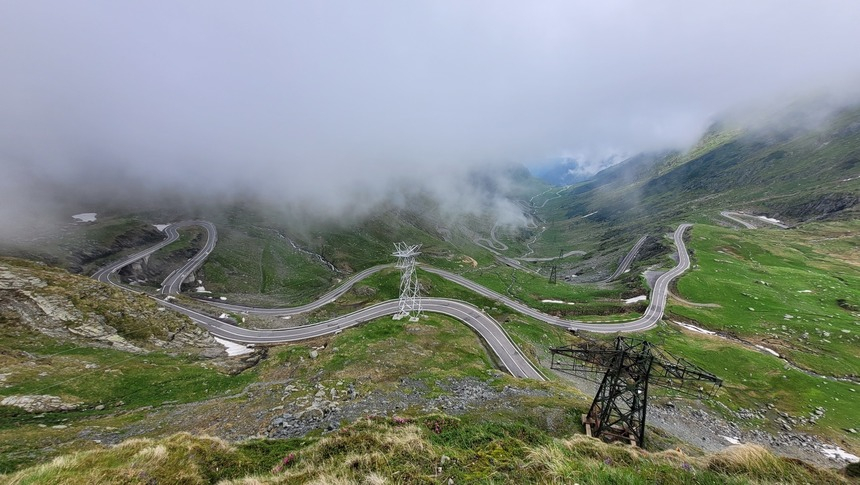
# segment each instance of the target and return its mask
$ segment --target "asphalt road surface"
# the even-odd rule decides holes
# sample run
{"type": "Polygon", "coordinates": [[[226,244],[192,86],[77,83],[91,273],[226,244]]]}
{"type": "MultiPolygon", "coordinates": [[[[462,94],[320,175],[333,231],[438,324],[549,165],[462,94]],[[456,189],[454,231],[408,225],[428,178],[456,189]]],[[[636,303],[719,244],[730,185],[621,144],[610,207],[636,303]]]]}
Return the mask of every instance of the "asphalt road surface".
{"type": "MultiPolygon", "coordinates": [[[[336,333],[345,329],[375,319],[400,313],[398,300],[390,300],[320,323],[284,329],[268,330],[245,329],[184,307],[173,302],[159,300],[159,303],[188,316],[198,324],[219,338],[243,344],[273,344],[295,342],[336,333]]],[[[495,355],[502,366],[515,377],[545,380],[543,376],[521,352],[495,320],[483,313],[481,309],[462,301],[434,298],[423,298],[422,303],[423,311],[443,314],[458,319],[477,332],[495,355]]]]}
{"type": "Polygon", "coordinates": [[[787,229],[790,227],[776,220],[765,218],[762,216],[758,216],[747,214],[742,212],[728,211],[722,211],[720,214],[725,217],[744,226],[745,228],[756,229],[759,227],[741,219],[745,217],[753,219],[758,222],[773,225],[783,229],[787,229]]]}
{"type": "Polygon", "coordinates": [[[558,259],[563,259],[573,255],[585,255],[587,252],[580,250],[575,250],[564,253],[560,258],[559,256],[551,257],[527,257],[515,258],[516,260],[528,262],[545,262],[552,261],[558,259]]]}

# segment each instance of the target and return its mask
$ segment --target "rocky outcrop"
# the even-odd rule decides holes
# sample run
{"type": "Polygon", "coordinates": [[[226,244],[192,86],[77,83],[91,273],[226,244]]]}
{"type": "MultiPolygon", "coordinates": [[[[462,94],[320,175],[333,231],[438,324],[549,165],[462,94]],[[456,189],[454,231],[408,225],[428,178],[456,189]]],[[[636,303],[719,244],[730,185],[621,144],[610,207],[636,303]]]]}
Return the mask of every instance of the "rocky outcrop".
{"type": "Polygon", "coordinates": [[[4,398],[0,403],[0,405],[20,408],[29,413],[40,413],[76,410],[80,406],[80,402],[68,402],[57,396],[47,395],[13,395],[4,398]]]}
{"type": "Polygon", "coordinates": [[[111,288],[88,278],[78,277],[48,266],[10,259],[0,259],[0,318],[9,325],[18,325],[60,340],[72,340],[79,344],[98,347],[107,347],[127,352],[144,353],[158,349],[189,353],[209,358],[226,357],[223,347],[206,332],[185,317],[167,310],[148,298],[111,288]]]}
{"type": "Polygon", "coordinates": [[[45,288],[50,291],[46,282],[32,277],[27,277],[21,280],[16,279],[14,273],[7,270],[0,276],[0,302],[5,307],[4,316],[9,320],[16,321],[36,331],[57,339],[73,339],[81,337],[94,343],[124,351],[143,353],[145,350],[133,344],[118,334],[117,329],[106,324],[103,316],[96,314],[85,314],[75,307],[69,299],[58,295],[42,294],[22,288],[29,284],[37,288],[45,288]],[[10,287],[16,287],[20,289],[10,291],[10,287]]]}

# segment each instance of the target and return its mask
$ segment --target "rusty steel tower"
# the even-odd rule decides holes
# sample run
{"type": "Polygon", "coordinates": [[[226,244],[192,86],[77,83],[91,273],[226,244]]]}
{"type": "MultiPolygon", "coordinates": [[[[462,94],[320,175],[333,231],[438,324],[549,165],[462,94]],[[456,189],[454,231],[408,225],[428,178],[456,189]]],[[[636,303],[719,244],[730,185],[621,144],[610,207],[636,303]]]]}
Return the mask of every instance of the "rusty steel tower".
{"type": "Polygon", "coordinates": [[[722,386],[722,380],[681,358],[677,358],[644,340],[617,336],[613,347],[600,346],[562,347],[550,349],[552,356],[551,368],[601,383],[588,412],[581,417],[589,436],[600,437],[608,441],[623,440],[642,447],[644,442],[646,410],[649,385],[669,389],[689,396],[701,398],[714,393],[722,386]]]}

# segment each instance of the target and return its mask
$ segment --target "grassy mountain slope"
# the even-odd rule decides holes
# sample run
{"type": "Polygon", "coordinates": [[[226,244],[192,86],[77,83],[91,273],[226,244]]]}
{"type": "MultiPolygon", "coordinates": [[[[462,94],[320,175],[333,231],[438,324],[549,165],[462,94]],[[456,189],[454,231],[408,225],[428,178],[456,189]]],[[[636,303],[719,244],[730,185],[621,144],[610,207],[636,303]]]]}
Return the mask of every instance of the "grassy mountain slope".
{"type": "Polygon", "coordinates": [[[228,359],[222,347],[207,333],[182,316],[159,307],[152,299],[115,288],[38,263],[4,258],[0,262],[0,381],[0,469],[7,470],[43,457],[92,445],[92,433],[120,436],[116,430],[139,418],[139,409],[171,403],[195,402],[213,395],[235,392],[248,382],[248,373],[231,376],[249,365],[237,359],[228,359]]]}
{"type": "MultiPolygon", "coordinates": [[[[260,208],[238,207],[230,208],[225,214],[213,214],[212,220],[219,227],[219,241],[214,251],[203,267],[202,278],[207,289],[231,298],[270,304],[295,304],[306,303],[351,274],[374,265],[392,262],[393,242],[403,240],[422,244],[423,258],[444,257],[454,250],[454,246],[444,241],[432,219],[423,214],[421,209],[411,210],[383,207],[367,218],[347,223],[322,223],[308,229],[262,213],[260,208]]],[[[433,206],[427,206],[427,212],[432,212],[433,206]]]]}
{"type": "MultiPolygon", "coordinates": [[[[560,250],[584,250],[585,257],[565,259],[559,266],[559,274],[576,274],[578,281],[597,281],[607,276],[607,271],[641,235],[651,235],[630,274],[621,276],[621,283],[631,288],[643,288],[637,270],[660,262],[654,259],[667,250],[661,237],[682,222],[729,224],[719,213],[725,210],[739,210],[776,218],[791,224],[817,220],[855,219],[860,211],[860,108],[854,106],[817,119],[803,111],[781,112],[755,124],[715,124],[689,151],[640,154],[596,174],[591,180],[555,191],[545,204],[539,199],[533,209],[541,227],[529,231],[525,239],[541,234],[529,247],[535,256],[557,255],[560,250]]],[[[510,238],[503,241],[513,245],[510,238]]]]}
{"type": "MultiPolygon", "coordinates": [[[[200,358],[211,342],[170,346],[177,334],[194,332],[185,319],[159,309],[154,302],[34,263],[1,260],[0,271],[2,305],[0,347],[3,368],[1,396],[41,396],[42,413],[0,405],[0,467],[8,473],[62,454],[84,451],[1,478],[14,483],[43,480],[90,482],[257,480],[265,482],[436,481],[560,481],[646,483],[840,483],[841,477],[749,446],[703,456],[699,434],[681,441],[650,428],[647,452],[582,439],[578,419],[590,401],[557,374],[547,384],[517,380],[499,371],[475,335],[457,321],[432,315],[414,325],[382,319],[315,341],[269,348],[260,365],[234,376],[232,360],[200,358]],[[171,436],[176,431],[213,434],[238,443],[185,435],[171,436]],[[132,437],[145,437],[116,447],[104,447],[132,437]],[[242,441],[261,434],[274,439],[242,441]]],[[[554,285],[504,266],[471,240],[477,234],[488,238],[496,223],[491,211],[452,220],[428,199],[387,206],[360,220],[301,225],[270,209],[238,203],[194,213],[217,224],[220,242],[198,276],[209,291],[260,304],[299,303],[310,300],[349,273],[389,260],[393,240],[424,243],[422,261],[455,270],[550,313],[631,317],[643,309],[618,302],[644,289],[640,269],[650,265],[671,266],[666,235],[683,219],[698,222],[687,236],[695,267],[675,286],[667,319],[644,336],[726,379],[726,387],[710,405],[739,425],[730,432],[771,433],[777,445],[796,438],[782,431],[817,434],[856,453],[856,351],[858,307],[856,206],[860,110],[833,115],[825,125],[765,131],[714,128],[691,152],[643,155],[606,170],[585,184],[546,193],[531,203],[541,225],[519,231],[498,229],[511,257],[533,248],[537,256],[556,255],[560,246],[589,252],[565,261],[582,269],[611,265],[611,259],[645,233],[652,236],[633,269],[615,287],[554,285]],[[730,230],[713,225],[723,209],[746,209],[804,224],[792,230],[730,230]],[[684,321],[722,333],[704,337],[681,329],[671,321],[684,321]],[[775,348],[784,360],[756,347],[775,348]],[[549,297],[576,304],[542,302],[549,297]]],[[[37,256],[74,265],[63,249],[100,247],[80,268],[92,267],[161,238],[148,224],[176,218],[151,213],[146,217],[104,217],[99,224],[74,226],[52,249],[37,256]]],[[[499,321],[527,356],[546,368],[549,347],[576,342],[571,334],[528,318],[420,271],[426,294],[470,300],[499,321]]],[[[383,271],[308,318],[313,321],[397,294],[397,273],[383,271]]],[[[166,267],[200,243],[193,229],[152,263],[166,267]]]]}
{"type": "MultiPolygon", "coordinates": [[[[620,480],[647,483],[656,479],[718,483],[777,482],[787,476],[798,482],[840,483],[837,475],[773,457],[753,447],[736,455],[708,456],[651,428],[647,453],[581,439],[577,418],[590,401],[557,376],[548,384],[519,381],[497,371],[475,335],[463,325],[445,318],[432,317],[410,326],[385,318],[318,341],[274,347],[258,367],[232,377],[198,360],[154,352],[141,356],[111,349],[79,349],[47,340],[24,345],[20,339],[6,340],[7,354],[20,353],[22,362],[14,364],[8,394],[42,393],[44,386],[63,399],[81,398],[85,405],[77,410],[33,414],[0,407],[5,417],[0,428],[5,471],[64,453],[90,449],[91,453],[69,457],[3,479],[13,480],[62,478],[75,481],[148,480],[155,476],[170,481],[188,472],[188,480],[238,479],[250,475],[264,481],[327,480],[360,480],[375,476],[393,481],[434,476],[436,465],[456,481],[521,479],[538,483],[548,476],[560,480],[620,480]],[[298,420],[322,389],[327,401],[333,388],[343,414],[331,414],[335,428],[367,414],[399,415],[404,421],[384,417],[356,424],[326,437],[296,427],[305,438],[240,442],[229,446],[194,437],[165,438],[177,430],[213,434],[233,440],[262,435],[280,436],[274,423],[286,416],[305,427],[309,422],[298,420]],[[459,416],[427,415],[428,408],[445,402],[459,416]],[[405,430],[413,437],[403,454],[393,441],[405,430]],[[103,447],[130,437],[148,437],[157,441],[134,441],[116,448],[103,447]],[[480,398],[467,404],[452,385],[480,398]],[[300,458],[271,473],[291,452],[300,458]],[[351,463],[356,454],[371,458],[342,468],[333,463],[351,463]],[[408,451],[413,445],[423,451],[419,460],[408,451]],[[357,390],[357,399],[346,398],[348,386],[357,390]],[[686,456],[659,450],[684,448],[686,456]],[[210,450],[204,462],[200,450],[210,450]],[[26,364],[35,357],[38,366],[26,364]],[[437,435],[435,422],[443,423],[437,435]],[[441,464],[443,454],[452,460],[441,464]],[[316,348],[319,356],[308,358],[316,348]]],[[[434,295],[462,298],[475,302],[502,324],[527,355],[547,366],[547,347],[571,342],[568,333],[514,314],[493,302],[472,296],[455,286],[422,275],[422,281],[434,295]]],[[[736,355],[720,375],[742,375],[749,365],[760,368],[769,357],[728,342],[715,353],[706,351],[713,347],[662,325],[653,338],[680,354],[711,369],[713,355],[736,355]]],[[[53,285],[102,288],[100,284],[81,277],[53,275],[56,270],[33,264],[44,273],[41,279],[53,285]]],[[[379,299],[397,292],[397,273],[382,273],[366,284],[379,288],[379,299]]],[[[728,405],[753,403],[761,389],[733,384],[728,405]]],[[[825,424],[845,422],[839,407],[827,405],[825,424]]],[[[343,301],[365,298],[359,287],[343,301]]],[[[327,421],[311,423],[318,429],[325,429],[327,421]]]]}
{"type": "Polygon", "coordinates": [[[794,223],[812,220],[855,217],[860,207],[860,108],[851,108],[834,113],[821,123],[812,125],[786,125],[781,118],[764,128],[726,128],[716,125],[690,152],[637,156],[596,175],[593,180],[573,187],[562,194],[562,198],[548,204],[546,218],[574,220],[589,214],[588,229],[573,227],[568,231],[571,236],[587,231],[605,240],[619,230],[654,229],[657,220],[664,224],[702,216],[714,217],[721,210],[749,210],[794,223]]]}

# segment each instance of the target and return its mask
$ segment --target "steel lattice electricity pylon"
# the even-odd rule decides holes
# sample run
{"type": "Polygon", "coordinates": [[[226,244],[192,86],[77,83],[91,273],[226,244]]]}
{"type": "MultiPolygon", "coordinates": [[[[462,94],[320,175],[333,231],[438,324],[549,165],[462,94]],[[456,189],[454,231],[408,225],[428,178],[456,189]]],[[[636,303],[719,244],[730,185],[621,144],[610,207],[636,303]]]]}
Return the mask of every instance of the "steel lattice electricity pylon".
{"type": "Polygon", "coordinates": [[[405,242],[395,243],[396,251],[392,254],[398,258],[395,267],[401,270],[400,288],[399,311],[393,318],[398,320],[408,316],[410,321],[418,321],[421,311],[421,302],[419,292],[419,284],[415,267],[416,264],[415,257],[421,253],[417,251],[422,245],[408,246],[405,242]]]}
{"type": "Polygon", "coordinates": [[[614,348],[596,346],[551,348],[552,358],[551,368],[580,375],[587,379],[603,374],[598,391],[587,414],[583,415],[583,423],[589,436],[601,437],[608,440],[623,440],[642,447],[644,442],[646,408],[649,385],[666,388],[695,397],[713,394],[722,386],[722,380],[715,376],[684,360],[659,349],[648,341],[632,338],[616,337],[614,348]]]}

